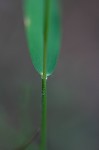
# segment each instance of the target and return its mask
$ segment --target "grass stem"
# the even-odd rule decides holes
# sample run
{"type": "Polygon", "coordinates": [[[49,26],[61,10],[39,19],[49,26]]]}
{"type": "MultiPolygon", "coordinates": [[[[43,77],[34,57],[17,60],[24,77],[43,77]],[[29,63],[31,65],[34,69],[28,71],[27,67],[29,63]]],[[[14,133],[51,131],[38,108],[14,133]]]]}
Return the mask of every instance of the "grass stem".
{"type": "Polygon", "coordinates": [[[50,6],[50,0],[45,0],[45,4],[44,19],[44,43],[43,58],[43,68],[42,83],[42,114],[41,118],[42,116],[41,121],[41,137],[40,150],[46,150],[46,141],[47,135],[46,137],[47,133],[46,131],[47,127],[47,84],[46,86],[47,78],[47,49],[48,33],[49,20],[50,6]]]}
{"type": "Polygon", "coordinates": [[[40,150],[46,150],[46,135],[47,131],[46,133],[47,125],[47,94],[46,83],[46,79],[42,79],[42,112],[41,125],[41,137],[40,150]]]}

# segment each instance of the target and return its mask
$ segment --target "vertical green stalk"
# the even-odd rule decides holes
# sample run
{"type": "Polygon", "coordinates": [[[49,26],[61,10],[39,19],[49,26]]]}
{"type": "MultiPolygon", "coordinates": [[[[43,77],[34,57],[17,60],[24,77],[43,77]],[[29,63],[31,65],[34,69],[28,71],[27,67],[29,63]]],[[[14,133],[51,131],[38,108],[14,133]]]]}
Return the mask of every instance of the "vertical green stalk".
{"type": "Polygon", "coordinates": [[[42,79],[42,112],[41,125],[41,137],[40,150],[46,150],[46,134],[47,124],[46,126],[47,122],[47,94],[46,83],[46,79],[42,79]]]}
{"type": "Polygon", "coordinates": [[[46,150],[46,138],[47,136],[46,137],[47,132],[46,134],[47,124],[47,87],[46,83],[47,79],[47,69],[46,71],[47,65],[47,45],[48,31],[49,17],[50,0],[45,0],[45,4],[44,19],[44,43],[43,58],[43,67],[42,82],[42,114],[41,118],[42,116],[41,121],[41,137],[40,150],[46,150]]]}

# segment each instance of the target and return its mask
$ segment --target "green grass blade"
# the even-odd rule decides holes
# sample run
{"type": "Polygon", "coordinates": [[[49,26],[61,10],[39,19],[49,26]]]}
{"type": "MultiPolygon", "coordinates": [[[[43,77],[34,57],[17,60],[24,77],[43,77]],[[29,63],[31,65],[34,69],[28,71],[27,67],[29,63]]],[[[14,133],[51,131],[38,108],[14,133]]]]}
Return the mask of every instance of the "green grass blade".
{"type": "MultiPolygon", "coordinates": [[[[33,64],[36,70],[41,74],[43,73],[43,61],[44,53],[43,55],[44,45],[44,30],[45,24],[44,26],[45,8],[45,0],[24,0],[23,9],[24,7],[24,19],[26,35],[27,39],[27,43],[29,48],[30,54],[32,61],[33,64]]],[[[48,26],[47,43],[47,58],[46,71],[47,75],[50,75],[54,70],[57,60],[59,54],[61,34],[60,33],[60,22],[59,1],[57,0],[50,0],[49,7],[50,7],[50,11],[48,17],[48,26]]]]}

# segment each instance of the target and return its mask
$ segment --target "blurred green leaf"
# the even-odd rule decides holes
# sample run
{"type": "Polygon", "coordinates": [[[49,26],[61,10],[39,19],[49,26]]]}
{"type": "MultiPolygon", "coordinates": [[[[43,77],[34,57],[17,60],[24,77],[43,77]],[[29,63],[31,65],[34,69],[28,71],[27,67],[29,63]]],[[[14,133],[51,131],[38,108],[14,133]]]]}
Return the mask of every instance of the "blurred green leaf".
{"type": "Polygon", "coordinates": [[[13,148],[15,148],[18,144],[19,146],[19,138],[18,133],[15,128],[11,125],[8,118],[9,118],[7,113],[5,109],[4,109],[2,105],[0,108],[0,142],[1,140],[0,145],[0,149],[9,149],[13,150],[13,148]]]}
{"type": "Polygon", "coordinates": [[[18,100],[20,101],[19,104],[19,114],[20,130],[19,136],[20,140],[20,147],[22,146],[23,148],[25,144],[26,146],[26,143],[30,140],[34,133],[34,130],[33,125],[31,119],[30,109],[32,97],[31,98],[32,91],[32,87],[29,85],[23,85],[21,88],[20,92],[21,98],[18,100]]]}
{"type": "MultiPolygon", "coordinates": [[[[44,21],[45,13],[44,15],[45,9],[45,1],[43,0],[24,0],[24,19],[25,27],[27,38],[27,40],[29,48],[32,61],[32,62],[34,65],[34,66],[39,73],[42,74],[43,70],[43,55],[44,37],[44,21]]],[[[47,66],[46,71],[47,69],[47,75],[50,75],[53,71],[55,67],[57,59],[59,53],[60,45],[60,24],[59,1],[57,0],[50,0],[49,7],[50,7],[50,11],[47,17],[48,17],[48,35],[47,40],[48,38],[47,45],[47,66]]]]}
{"type": "Polygon", "coordinates": [[[34,132],[35,128],[34,129],[33,123],[30,116],[31,111],[30,110],[32,98],[32,87],[29,85],[25,85],[27,84],[23,85],[19,89],[19,98],[17,100],[18,105],[16,106],[17,108],[18,121],[17,119],[18,126],[16,127],[13,123],[13,119],[7,111],[5,107],[1,104],[0,107],[0,141],[1,139],[0,145],[0,149],[5,150],[19,150],[20,147],[23,147],[29,143],[30,144],[34,142],[36,138],[35,139],[35,135],[37,131],[34,132]]]}

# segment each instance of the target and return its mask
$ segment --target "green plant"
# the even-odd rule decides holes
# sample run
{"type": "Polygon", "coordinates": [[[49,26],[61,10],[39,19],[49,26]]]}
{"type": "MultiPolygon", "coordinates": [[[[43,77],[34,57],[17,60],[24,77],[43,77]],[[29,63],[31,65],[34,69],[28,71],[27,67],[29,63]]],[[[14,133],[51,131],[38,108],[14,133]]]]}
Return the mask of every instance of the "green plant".
{"type": "Polygon", "coordinates": [[[28,46],[30,51],[30,55],[32,60],[32,62],[35,68],[41,76],[42,80],[42,106],[41,125],[41,137],[40,150],[46,150],[46,127],[47,109],[47,84],[46,86],[47,78],[50,74],[51,75],[54,70],[59,53],[60,45],[60,39],[61,35],[60,28],[60,21],[59,8],[59,4],[58,0],[24,0],[24,21],[26,34],[28,46]]]}

